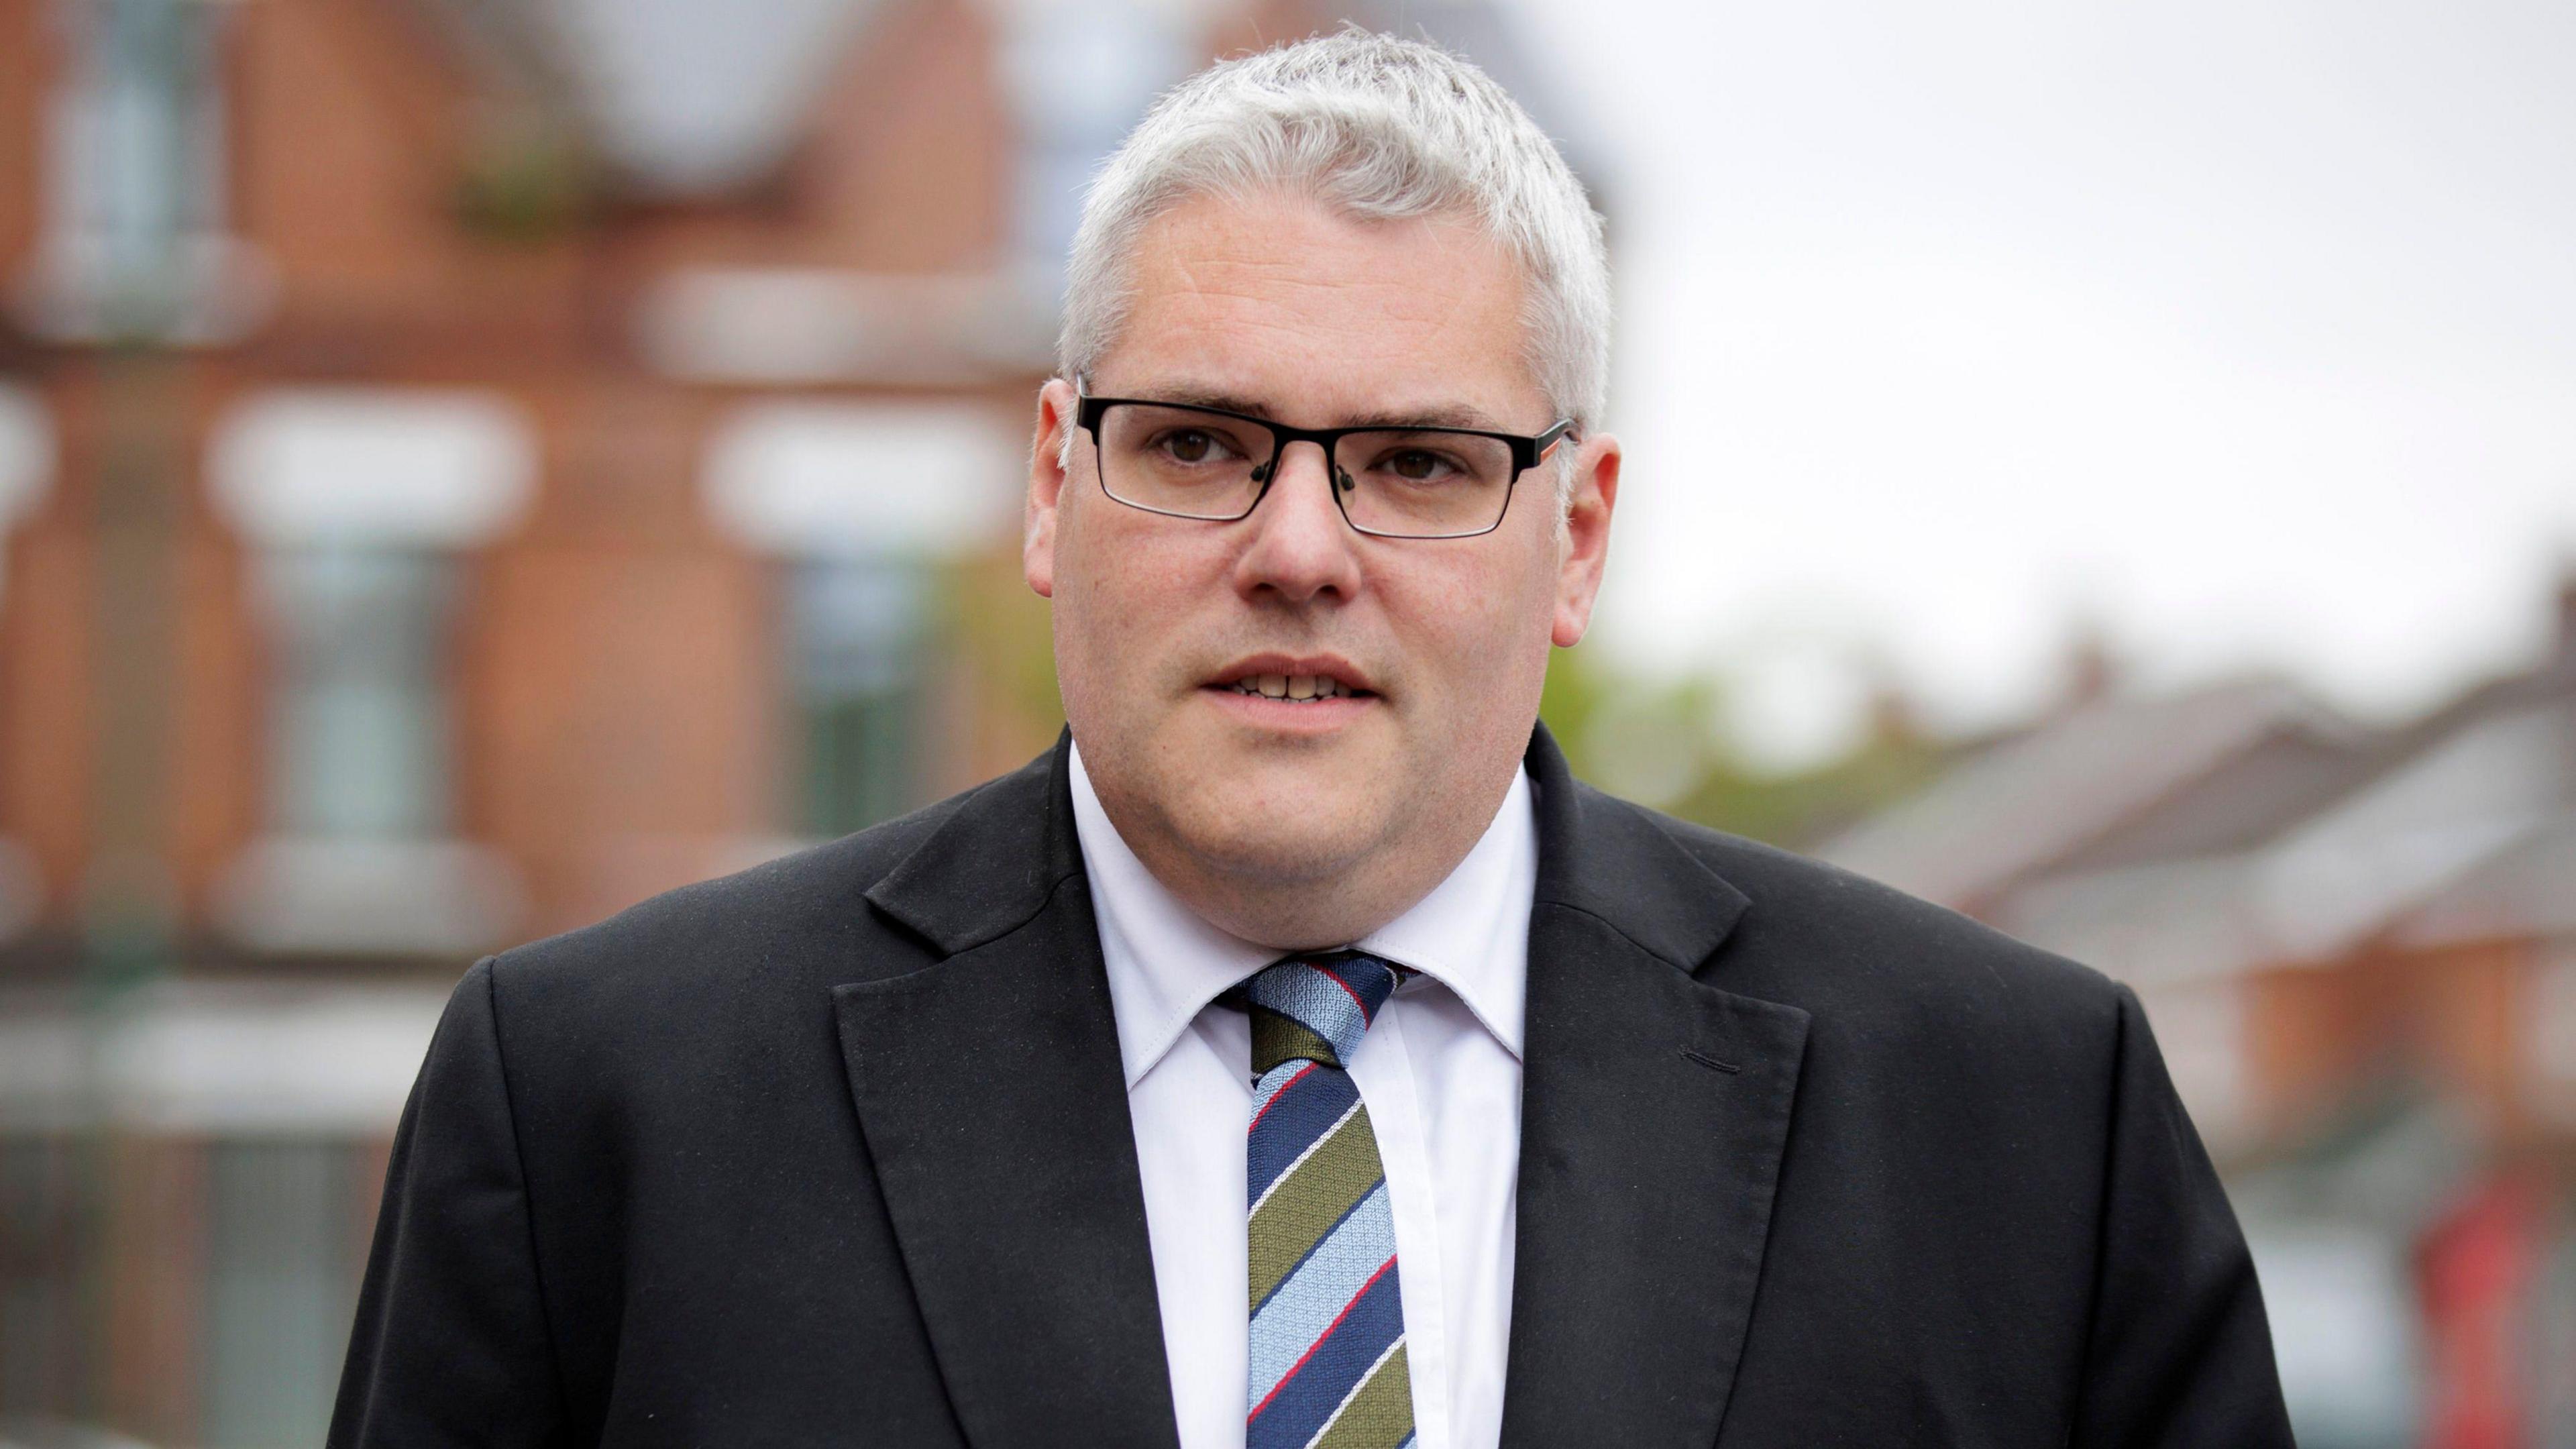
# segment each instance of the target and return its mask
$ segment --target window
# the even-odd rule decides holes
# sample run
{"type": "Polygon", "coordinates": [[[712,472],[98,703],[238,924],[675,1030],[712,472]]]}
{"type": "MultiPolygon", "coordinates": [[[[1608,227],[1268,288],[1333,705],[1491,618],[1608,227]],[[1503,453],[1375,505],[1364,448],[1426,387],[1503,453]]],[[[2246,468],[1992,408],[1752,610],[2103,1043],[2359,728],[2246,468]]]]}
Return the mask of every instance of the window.
{"type": "Polygon", "coordinates": [[[450,823],[445,640],[453,572],[449,559],[423,552],[316,546],[271,552],[260,561],[272,646],[268,780],[271,825],[298,835],[428,835],[442,833],[450,823]]]}
{"type": "Polygon", "coordinates": [[[1007,540],[1024,467],[1025,438],[1005,416],[975,403],[775,402],[747,404],[717,428],[709,443],[706,503],[719,528],[777,564],[786,713],[783,828],[799,834],[838,836],[926,804],[953,778],[951,745],[937,727],[938,700],[947,662],[942,584],[955,560],[1007,540]]]}
{"type": "Polygon", "coordinates": [[[794,789],[805,833],[834,837],[895,817],[925,802],[928,650],[934,582],[929,570],[918,562],[878,559],[809,561],[789,566],[789,635],[797,716],[794,789]]]}
{"type": "Polygon", "coordinates": [[[221,262],[223,119],[217,82],[219,33],[229,7],[201,0],[57,0],[69,64],[48,118],[50,254],[47,319],[56,329],[80,333],[153,334],[191,331],[221,262]]]}
{"type": "Polygon", "coordinates": [[[297,836],[434,836],[451,827],[446,650],[456,555],[505,528],[523,506],[534,481],[533,443],[523,422],[505,402],[482,394],[315,388],[265,393],[238,406],[218,431],[211,463],[218,501],[257,552],[257,570],[270,656],[268,813],[271,830],[297,836]]]}
{"type": "Polygon", "coordinates": [[[318,1442],[327,1428],[362,1263],[354,1204],[364,1191],[356,1146],[331,1140],[234,1139],[207,1147],[204,1424],[206,1442],[226,1448],[318,1442]]]}
{"type": "Polygon", "coordinates": [[[218,426],[209,463],[216,503],[251,548],[267,656],[264,830],[229,871],[217,905],[229,935],[259,950],[453,954],[486,948],[506,934],[524,904],[508,861],[456,836],[449,641],[461,554],[509,528],[534,491],[535,434],[507,399],[487,392],[320,387],[271,391],[240,402],[218,426]]]}

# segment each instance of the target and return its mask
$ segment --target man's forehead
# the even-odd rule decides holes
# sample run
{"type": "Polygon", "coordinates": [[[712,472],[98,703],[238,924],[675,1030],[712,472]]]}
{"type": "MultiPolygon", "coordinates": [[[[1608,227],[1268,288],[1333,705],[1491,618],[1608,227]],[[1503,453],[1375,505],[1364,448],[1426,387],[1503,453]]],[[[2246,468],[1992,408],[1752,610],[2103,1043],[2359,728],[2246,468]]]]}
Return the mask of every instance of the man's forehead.
{"type": "Polygon", "coordinates": [[[1132,259],[1125,321],[1100,363],[1091,391],[1212,407],[1309,426],[1421,425],[1521,430],[1544,405],[1526,364],[1523,268],[1470,219],[1444,215],[1389,221],[1354,218],[1302,195],[1272,193],[1249,197],[1206,195],[1181,203],[1145,229],[1132,259]]]}
{"type": "Polygon", "coordinates": [[[1479,303],[1517,308],[1524,283],[1523,267],[1471,216],[1447,211],[1400,218],[1368,218],[1295,191],[1264,190],[1242,195],[1205,193],[1179,201],[1144,227],[1135,241],[1128,280],[1140,297],[1191,298],[1216,306],[1249,301],[1267,307],[1334,309],[1351,294],[1366,295],[1371,308],[1395,307],[1424,319],[1438,318],[1479,303]]]}
{"type": "MultiPolygon", "coordinates": [[[[1266,389],[1210,384],[1180,374],[1159,380],[1140,375],[1121,383],[1120,395],[1239,413],[1258,418],[1304,424],[1319,402],[1312,394],[1273,399],[1266,389]]],[[[1318,426],[1417,426],[1509,430],[1511,421],[1455,394],[1425,392],[1416,397],[1382,395],[1347,404],[1318,426]]]]}

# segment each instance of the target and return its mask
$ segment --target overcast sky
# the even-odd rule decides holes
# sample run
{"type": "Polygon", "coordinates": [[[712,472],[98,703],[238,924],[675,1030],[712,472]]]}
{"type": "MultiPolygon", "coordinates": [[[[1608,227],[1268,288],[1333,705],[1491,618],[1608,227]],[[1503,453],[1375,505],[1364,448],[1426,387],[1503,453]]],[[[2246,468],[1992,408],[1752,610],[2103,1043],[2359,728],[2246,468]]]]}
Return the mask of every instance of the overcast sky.
{"type": "Polygon", "coordinates": [[[1629,662],[1672,671],[1718,666],[1748,684],[1742,727],[1777,758],[1829,745],[1868,658],[1880,658],[1948,724],[1994,722],[2047,696],[2079,620],[2090,620],[2154,683],[2277,665],[2352,708],[2401,713],[2542,648],[2550,578],[2576,551],[2576,5],[2502,0],[2166,0],[2153,6],[1809,0],[1793,5],[1622,0],[1513,0],[1611,174],[1623,316],[1613,420],[1630,458],[1598,642],[1629,662]]]}

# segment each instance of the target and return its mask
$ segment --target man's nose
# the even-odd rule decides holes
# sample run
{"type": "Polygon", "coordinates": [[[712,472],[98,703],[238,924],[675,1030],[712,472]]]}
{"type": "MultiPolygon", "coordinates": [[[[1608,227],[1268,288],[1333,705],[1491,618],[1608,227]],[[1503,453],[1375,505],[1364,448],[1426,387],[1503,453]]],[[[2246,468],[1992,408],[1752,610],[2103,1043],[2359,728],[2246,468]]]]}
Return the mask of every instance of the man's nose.
{"type": "Polygon", "coordinates": [[[1360,576],[1359,539],[1343,517],[1333,494],[1339,482],[1331,461],[1320,446],[1304,442],[1287,445],[1276,462],[1277,475],[1246,523],[1255,531],[1238,564],[1237,587],[1248,596],[1269,589],[1297,603],[1331,589],[1347,597],[1357,590],[1360,576]]]}

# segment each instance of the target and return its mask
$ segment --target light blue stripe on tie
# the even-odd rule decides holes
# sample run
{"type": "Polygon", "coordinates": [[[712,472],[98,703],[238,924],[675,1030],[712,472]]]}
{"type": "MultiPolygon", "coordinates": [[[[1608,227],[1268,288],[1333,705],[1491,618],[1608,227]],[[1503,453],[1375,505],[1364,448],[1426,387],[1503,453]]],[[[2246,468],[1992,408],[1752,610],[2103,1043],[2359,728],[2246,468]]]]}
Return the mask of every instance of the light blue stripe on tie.
{"type": "Polygon", "coordinates": [[[1396,1251],[1386,1185],[1381,1181],[1281,1284],[1251,1321],[1247,1410],[1267,1399],[1287,1373],[1303,1358],[1396,1251]]]}
{"type": "Polygon", "coordinates": [[[1317,968],[1301,964],[1276,976],[1267,973],[1254,979],[1246,993],[1252,1002],[1302,1023],[1332,1045],[1346,1068],[1348,1055],[1354,1050],[1368,1026],[1368,1017],[1350,987],[1317,968]]]}
{"type": "Polygon", "coordinates": [[[1276,1065],[1256,1083],[1256,1095],[1248,1121],[1258,1123],[1274,1096],[1305,1069],[1315,1064],[1295,1057],[1276,1065]]]}

